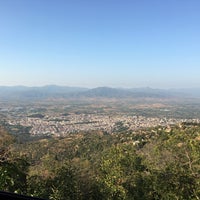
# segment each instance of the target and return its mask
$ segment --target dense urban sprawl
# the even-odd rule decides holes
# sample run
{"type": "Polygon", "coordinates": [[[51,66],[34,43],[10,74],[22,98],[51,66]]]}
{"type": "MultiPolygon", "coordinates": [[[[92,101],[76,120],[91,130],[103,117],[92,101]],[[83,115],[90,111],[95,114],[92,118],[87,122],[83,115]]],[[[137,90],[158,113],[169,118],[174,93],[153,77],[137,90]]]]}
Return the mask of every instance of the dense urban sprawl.
{"type": "Polygon", "coordinates": [[[140,116],[130,116],[124,115],[112,116],[92,114],[86,115],[88,114],[73,114],[68,116],[46,116],[43,118],[27,117],[7,121],[11,125],[19,125],[27,127],[31,127],[30,134],[33,135],[50,135],[59,136],[75,132],[84,131],[101,130],[110,133],[114,132],[117,128],[118,124],[119,124],[128,130],[132,130],[133,131],[142,128],[152,127],[159,126],[167,126],[184,122],[189,121],[200,123],[200,119],[187,120],[189,119],[161,118],[152,118],[140,116]]]}

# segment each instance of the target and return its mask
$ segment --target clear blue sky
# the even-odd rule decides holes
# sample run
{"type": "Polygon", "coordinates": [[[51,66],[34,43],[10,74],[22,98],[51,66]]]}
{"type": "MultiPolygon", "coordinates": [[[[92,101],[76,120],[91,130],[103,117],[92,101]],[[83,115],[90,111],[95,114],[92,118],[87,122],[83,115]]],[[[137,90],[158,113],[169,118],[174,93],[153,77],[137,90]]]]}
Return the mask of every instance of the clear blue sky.
{"type": "Polygon", "coordinates": [[[0,0],[0,85],[46,85],[50,84],[91,87],[101,86],[124,87],[144,87],[163,88],[200,87],[200,0],[0,0]]]}

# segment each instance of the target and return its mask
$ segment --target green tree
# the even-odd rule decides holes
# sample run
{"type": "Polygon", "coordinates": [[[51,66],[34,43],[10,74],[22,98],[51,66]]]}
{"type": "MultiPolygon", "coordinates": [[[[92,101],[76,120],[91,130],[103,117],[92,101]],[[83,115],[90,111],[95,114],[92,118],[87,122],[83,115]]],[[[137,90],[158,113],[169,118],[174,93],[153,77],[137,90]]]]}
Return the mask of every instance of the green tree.
{"type": "Polygon", "coordinates": [[[136,154],[135,149],[132,145],[118,145],[112,147],[107,151],[104,152],[100,166],[100,171],[97,180],[99,191],[101,198],[110,200],[113,199],[135,199],[140,195],[143,184],[141,184],[144,180],[140,173],[142,174],[145,170],[144,164],[143,166],[142,161],[140,156],[136,154]]]}
{"type": "Polygon", "coordinates": [[[199,187],[200,179],[199,175],[200,169],[200,146],[199,133],[199,129],[195,127],[184,127],[184,129],[176,127],[169,133],[162,132],[160,136],[155,140],[146,145],[143,151],[146,157],[145,161],[148,168],[149,175],[152,185],[151,189],[152,193],[152,198],[157,199],[161,199],[165,200],[172,199],[186,199],[191,200],[196,199],[200,199],[199,187]]]}
{"type": "Polygon", "coordinates": [[[29,165],[26,158],[13,157],[12,153],[11,146],[14,142],[14,138],[9,134],[1,127],[0,128],[0,190],[24,194],[26,193],[27,185],[27,179],[28,169],[29,165]]]}
{"type": "Polygon", "coordinates": [[[77,200],[81,199],[80,192],[79,188],[78,181],[76,178],[75,169],[69,164],[65,164],[62,168],[58,170],[58,172],[53,180],[52,185],[52,192],[50,195],[50,199],[57,200],[77,200]]]}

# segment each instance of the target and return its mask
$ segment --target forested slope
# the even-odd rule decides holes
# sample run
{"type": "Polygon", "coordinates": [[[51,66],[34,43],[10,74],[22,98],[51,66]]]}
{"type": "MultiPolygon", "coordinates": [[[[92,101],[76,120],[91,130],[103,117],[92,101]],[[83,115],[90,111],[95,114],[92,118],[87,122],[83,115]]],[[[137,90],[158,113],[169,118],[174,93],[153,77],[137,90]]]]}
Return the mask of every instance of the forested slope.
{"type": "Polygon", "coordinates": [[[50,199],[92,199],[121,199],[152,200],[161,199],[165,200],[172,199],[200,199],[200,126],[197,124],[188,124],[184,123],[177,126],[151,128],[134,132],[127,132],[124,130],[111,134],[106,134],[100,131],[88,133],[71,134],[62,138],[41,139],[36,141],[19,143],[2,128],[0,130],[1,153],[0,172],[0,190],[13,192],[50,199]]]}

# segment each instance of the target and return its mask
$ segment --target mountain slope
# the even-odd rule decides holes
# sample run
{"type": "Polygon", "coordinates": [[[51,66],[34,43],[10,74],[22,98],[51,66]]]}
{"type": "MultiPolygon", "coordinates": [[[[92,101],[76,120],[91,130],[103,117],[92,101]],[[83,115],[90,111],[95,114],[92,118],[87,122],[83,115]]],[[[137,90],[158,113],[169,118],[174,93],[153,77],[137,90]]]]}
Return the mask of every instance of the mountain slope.
{"type": "Polygon", "coordinates": [[[38,87],[34,87],[16,86],[12,87],[4,86],[0,86],[0,100],[39,100],[51,98],[57,98],[55,99],[64,98],[169,98],[173,97],[184,98],[200,98],[200,89],[175,89],[167,90],[147,88],[139,88],[125,89],[117,88],[103,87],[99,87],[91,89],[78,87],[70,87],[64,86],[48,85],[50,86],[38,87]]]}

